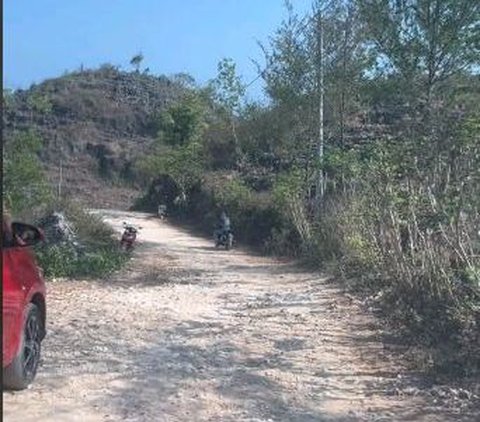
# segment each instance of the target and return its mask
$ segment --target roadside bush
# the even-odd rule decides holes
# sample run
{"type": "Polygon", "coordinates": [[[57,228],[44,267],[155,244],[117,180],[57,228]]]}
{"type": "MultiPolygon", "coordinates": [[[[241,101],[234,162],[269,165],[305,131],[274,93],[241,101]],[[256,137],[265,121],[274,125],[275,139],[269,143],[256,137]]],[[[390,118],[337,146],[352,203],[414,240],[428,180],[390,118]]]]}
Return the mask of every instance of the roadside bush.
{"type": "Polygon", "coordinates": [[[281,174],[278,176],[273,188],[272,197],[274,206],[278,213],[283,216],[284,220],[282,226],[276,233],[277,244],[273,246],[278,250],[281,244],[285,244],[285,252],[292,250],[298,252],[293,255],[304,254],[310,254],[314,244],[314,240],[311,223],[309,219],[306,200],[307,194],[305,190],[305,173],[299,169],[294,169],[289,172],[281,174]],[[297,237],[300,241],[295,242],[290,246],[284,243],[287,241],[291,241],[297,237]],[[296,233],[288,233],[293,230],[296,233]],[[278,235],[283,232],[282,236],[278,235]]]}
{"type": "Polygon", "coordinates": [[[267,253],[278,256],[282,256],[299,257],[299,247],[302,243],[300,238],[297,232],[288,227],[272,227],[270,235],[264,242],[264,249],[267,253]]]}
{"type": "MultiPolygon", "coordinates": [[[[478,269],[480,264],[478,228],[480,224],[479,203],[479,145],[470,132],[462,132],[449,150],[432,155],[435,165],[422,163],[420,168],[416,148],[423,147],[421,139],[416,145],[387,145],[379,143],[369,153],[369,159],[355,164],[360,168],[345,193],[338,193],[329,200],[335,207],[323,206],[317,218],[313,237],[324,247],[333,241],[341,274],[350,280],[350,284],[363,290],[376,297],[393,325],[432,349],[432,361],[435,368],[449,371],[461,368],[464,376],[480,370],[478,356],[480,349],[480,284],[478,269]],[[455,179],[450,175],[455,165],[455,179]],[[456,158],[452,164],[452,149],[456,158]]],[[[319,251],[318,260],[326,257],[319,251]]]]}
{"type": "Polygon", "coordinates": [[[111,273],[119,269],[128,260],[128,255],[120,250],[118,241],[114,236],[114,231],[97,216],[87,213],[80,207],[70,202],[63,202],[59,204],[50,204],[46,210],[61,210],[73,227],[79,244],[79,248],[67,243],[63,244],[50,244],[39,245],[36,250],[39,263],[47,277],[69,277],[73,278],[88,277],[100,277],[111,273]]]}
{"type": "Polygon", "coordinates": [[[99,277],[107,275],[119,269],[125,263],[128,258],[116,245],[94,249],[90,248],[79,254],[71,247],[67,245],[49,245],[37,248],[37,258],[40,266],[43,268],[45,276],[49,278],[62,277],[78,278],[85,277],[99,277]]]}
{"type": "Polygon", "coordinates": [[[213,195],[214,209],[217,215],[216,219],[222,210],[226,210],[236,227],[242,231],[242,233],[238,235],[242,236],[248,232],[249,218],[246,211],[251,209],[252,193],[250,190],[241,180],[233,179],[234,180],[229,180],[217,186],[212,191],[213,195]]]}

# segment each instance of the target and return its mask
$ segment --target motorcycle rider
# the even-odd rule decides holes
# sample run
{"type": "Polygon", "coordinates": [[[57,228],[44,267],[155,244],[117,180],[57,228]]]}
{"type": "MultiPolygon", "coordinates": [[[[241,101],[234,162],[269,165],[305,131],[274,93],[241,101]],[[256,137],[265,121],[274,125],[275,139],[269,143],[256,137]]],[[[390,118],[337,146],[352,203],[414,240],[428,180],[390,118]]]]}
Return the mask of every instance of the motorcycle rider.
{"type": "Polygon", "coordinates": [[[220,216],[220,227],[223,231],[230,232],[231,230],[231,224],[230,219],[227,215],[225,211],[222,211],[222,212],[220,216]]]}
{"type": "Polygon", "coordinates": [[[136,239],[138,231],[141,227],[136,228],[132,225],[125,222],[123,223],[124,231],[122,235],[120,243],[122,247],[125,247],[127,251],[132,249],[136,239]]]}
{"type": "Polygon", "coordinates": [[[224,232],[229,233],[231,232],[231,224],[230,219],[227,215],[225,211],[222,211],[215,232],[215,238],[217,239],[220,235],[224,233],[224,232]]]}

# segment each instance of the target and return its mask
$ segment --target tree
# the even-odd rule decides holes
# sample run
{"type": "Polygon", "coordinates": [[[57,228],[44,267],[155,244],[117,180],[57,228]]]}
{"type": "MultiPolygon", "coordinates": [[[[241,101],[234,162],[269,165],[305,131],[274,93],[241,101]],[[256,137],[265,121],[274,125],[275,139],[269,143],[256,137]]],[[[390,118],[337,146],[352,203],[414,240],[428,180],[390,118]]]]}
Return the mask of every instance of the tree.
{"type": "Polygon", "coordinates": [[[236,119],[239,115],[241,110],[242,100],[245,93],[245,87],[240,78],[236,72],[236,66],[233,60],[228,58],[223,58],[218,64],[218,72],[217,76],[210,84],[213,90],[214,98],[220,105],[230,123],[231,129],[235,144],[236,153],[237,157],[241,155],[241,150],[236,128],[236,119]]]}
{"type": "Polygon", "coordinates": [[[356,1],[343,1],[330,4],[326,11],[326,15],[324,19],[325,56],[326,62],[325,70],[326,80],[326,91],[331,109],[332,131],[333,140],[341,146],[345,146],[345,128],[347,117],[357,112],[361,105],[359,99],[360,90],[365,80],[365,73],[373,66],[373,54],[367,50],[365,25],[362,21],[356,1]]]}
{"type": "Polygon", "coordinates": [[[308,16],[302,17],[295,13],[291,4],[288,0],[285,4],[287,11],[287,18],[283,20],[280,26],[271,38],[268,46],[260,44],[265,60],[265,68],[260,72],[266,84],[266,92],[276,105],[297,103],[300,110],[306,96],[313,92],[315,80],[312,71],[313,62],[308,45],[308,27],[311,23],[308,16]]]}
{"type": "Polygon", "coordinates": [[[434,88],[440,82],[464,70],[468,70],[477,65],[480,52],[480,3],[476,0],[406,0],[402,1],[386,0],[367,0],[358,3],[362,15],[368,26],[370,37],[383,63],[392,72],[397,72],[402,75],[413,93],[423,92],[426,103],[430,107],[434,88]]]}
{"type": "Polygon", "coordinates": [[[284,134],[290,141],[290,151],[305,167],[315,171],[308,171],[307,183],[312,183],[311,178],[316,174],[316,191],[320,197],[324,194],[326,178],[322,170],[324,155],[329,152],[324,145],[331,144],[345,145],[345,127],[347,118],[357,110],[358,96],[365,72],[371,64],[371,58],[365,43],[365,33],[355,1],[334,2],[315,0],[312,14],[302,17],[295,13],[290,3],[286,2],[288,15],[270,41],[269,49],[262,45],[266,61],[266,67],[262,74],[267,85],[266,90],[273,101],[273,105],[282,113],[284,121],[288,121],[288,129],[284,134]]]}
{"type": "Polygon", "coordinates": [[[205,171],[205,161],[202,144],[195,141],[188,144],[177,146],[176,147],[158,148],[156,152],[144,157],[138,161],[139,170],[151,180],[155,179],[162,174],[170,176],[175,182],[179,188],[183,198],[186,198],[188,192],[191,187],[200,182],[205,171]]]}
{"type": "Polygon", "coordinates": [[[265,91],[272,101],[272,114],[276,116],[277,142],[281,147],[276,149],[282,151],[283,159],[306,167],[310,166],[315,154],[314,148],[316,144],[315,120],[317,107],[316,103],[314,50],[311,48],[309,31],[312,21],[310,16],[300,17],[294,10],[291,3],[286,1],[287,16],[270,40],[268,45],[259,44],[264,54],[265,66],[261,73],[263,79],[266,85],[265,91]]]}
{"type": "Polygon", "coordinates": [[[4,165],[3,180],[3,195],[6,200],[7,206],[11,209],[14,214],[18,214],[30,211],[44,202],[48,199],[50,193],[43,172],[42,166],[37,154],[41,147],[41,139],[32,131],[20,132],[4,144],[4,154],[3,161],[4,165]]]}
{"type": "Polygon", "coordinates": [[[138,74],[140,67],[140,66],[145,57],[143,55],[140,51],[138,54],[134,55],[130,61],[130,63],[135,69],[138,74]]]}
{"type": "Polygon", "coordinates": [[[158,137],[152,151],[138,161],[137,166],[142,174],[151,181],[163,174],[169,175],[179,187],[182,197],[186,197],[188,190],[202,179],[202,175],[205,170],[206,163],[203,140],[203,135],[207,125],[205,117],[206,111],[206,106],[202,97],[198,92],[187,92],[178,102],[173,104],[155,120],[155,124],[158,129],[158,137]]]}
{"type": "Polygon", "coordinates": [[[189,74],[184,72],[180,72],[175,74],[170,78],[174,83],[179,85],[184,88],[191,89],[195,89],[196,85],[196,82],[194,77],[189,74]]]}
{"type": "Polygon", "coordinates": [[[205,106],[199,96],[195,93],[188,93],[178,102],[172,105],[165,111],[161,113],[156,123],[158,127],[158,140],[163,143],[173,146],[178,146],[187,145],[192,142],[199,141],[203,132],[206,127],[205,114],[205,106]]]}

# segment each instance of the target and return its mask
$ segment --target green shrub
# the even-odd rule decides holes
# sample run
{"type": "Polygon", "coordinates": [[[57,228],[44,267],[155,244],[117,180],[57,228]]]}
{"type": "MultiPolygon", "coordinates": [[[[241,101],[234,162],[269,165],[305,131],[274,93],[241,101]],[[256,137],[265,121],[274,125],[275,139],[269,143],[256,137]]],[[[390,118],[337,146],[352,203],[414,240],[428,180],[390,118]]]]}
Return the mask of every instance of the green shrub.
{"type": "Polygon", "coordinates": [[[312,244],[313,239],[312,234],[312,226],[308,215],[306,199],[307,193],[305,190],[305,183],[306,175],[304,171],[299,169],[294,169],[287,173],[280,174],[275,183],[272,194],[273,204],[278,211],[297,232],[302,241],[303,246],[302,249],[309,250],[312,244]]]}
{"type": "Polygon", "coordinates": [[[248,187],[240,180],[234,179],[226,182],[218,187],[217,191],[214,192],[216,202],[219,207],[226,207],[235,209],[239,209],[245,207],[249,205],[252,198],[252,193],[248,187]]]}
{"type": "Polygon", "coordinates": [[[302,243],[298,233],[290,227],[272,227],[271,230],[270,236],[265,239],[264,244],[264,251],[273,255],[294,257],[299,256],[300,251],[299,247],[302,243]]]}
{"type": "Polygon", "coordinates": [[[47,278],[56,277],[66,277],[71,276],[75,268],[77,260],[75,256],[75,252],[70,246],[50,245],[41,246],[36,248],[36,253],[38,262],[44,273],[47,278]]]}
{"type": "Polygon", "coordinates": [[[37,154],[42,146],[42,140],[32,131],[18,133],[11,139],[6,140],[4,147],[3,166],[3,197],[8,208],[14,217],[30,217],[34,211],[51,198],[51,194],[43,172],[42,166],[37,154]]]}
{"type": "Polygon", "coordinates": [[[47,211],[62,210],[77,236],[77,240],[80,246],[79,250],[70,244],[45,245],[39,245],[37,252],[39,263],[47,277],[69,277],[73,278],[88,277],[100,277],[111,273],[121,268],[128,259],[128,255],[120,249],[118,240],[114,236],[114,231],[97,216],[86,212],[79,206],[67,201],[60,204],[51,204],[47,207],[47,211]]]}
{"type": "Polygon", "coordinates": [[[99,277],[107,275],[119,269],[129,257],[124,253],[114,244],[111,248],[106,247],[95,249],[87,248],[87,252],[82,252],[78,254],[71,246],[65,245],[48,245],[37,248],[37,258],[40,266],[43,268],[45,276],[49,278],[62,277],[78,278],[85,277],[99,277]]]}

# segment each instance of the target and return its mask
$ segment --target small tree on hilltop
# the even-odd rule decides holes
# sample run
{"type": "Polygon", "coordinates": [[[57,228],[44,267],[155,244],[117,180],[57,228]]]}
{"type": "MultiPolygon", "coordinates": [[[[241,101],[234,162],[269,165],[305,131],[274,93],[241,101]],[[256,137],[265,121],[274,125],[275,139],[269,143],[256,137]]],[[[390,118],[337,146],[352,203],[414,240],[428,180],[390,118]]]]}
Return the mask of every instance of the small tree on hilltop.
{"type": "Polygon", "coordinates": [[[135,69],[138,74],[140,67],[140,66],[144,58],[143,54],[141,52],[135,55],[134,55],[130,61],[130,63],[135,69]]]}

